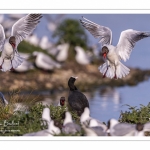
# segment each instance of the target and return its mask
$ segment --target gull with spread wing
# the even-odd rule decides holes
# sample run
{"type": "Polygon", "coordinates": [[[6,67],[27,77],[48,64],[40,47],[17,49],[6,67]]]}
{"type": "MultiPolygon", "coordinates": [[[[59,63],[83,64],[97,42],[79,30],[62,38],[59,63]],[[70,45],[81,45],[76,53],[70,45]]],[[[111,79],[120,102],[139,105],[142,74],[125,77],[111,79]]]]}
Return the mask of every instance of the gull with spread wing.
{"type": "Polygon", "coordinates": [[[13,69],[18,67],[23,62],[24,58],[19,55],[17,48],[20,42],[26,38],[27,36],[31,34],[36,27],[42,17],[42,15],[40,14],[28,14],[17,21],[12,27],[11,35],[10,37],[6,39],[5,36],[4,30],[2,25],[0,23],[0,52],[2,51],[0,59],[0,69],[5,72],[9,70],[13,70],[13,69]]]}
{"type": "Polygon", "coordinates": [[[83,17],[84,20],[80,20],[81,23],[83,27],[85,27],[95,38],[99,38],[100,39],[101,47],[102,45],[101,53],[105,61],[105,63],[98,68],[103,75],[103,79],[105,77],[118,79],[124,77],[129,74],[130,69],[121,63],[121,60],[125,61],[128,59],[129,59],[131,53],[137,41],[150,36],[150,32],[137,31],[132,29],[128,29],[121,32],[120,38],[118,44],[115,46],[111,45],[112,43],[112,31],[107,27],[102,26],[95,23],[83,17]]]}

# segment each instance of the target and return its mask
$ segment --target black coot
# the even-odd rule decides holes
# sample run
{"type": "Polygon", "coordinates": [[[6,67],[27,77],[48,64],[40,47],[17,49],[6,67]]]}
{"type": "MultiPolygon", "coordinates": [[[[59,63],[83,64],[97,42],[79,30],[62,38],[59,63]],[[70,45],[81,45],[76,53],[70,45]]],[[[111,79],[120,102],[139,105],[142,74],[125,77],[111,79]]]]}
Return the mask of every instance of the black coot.
{"type": "Polygon", "coordinates": [[[83,112],[85,107],[88,107],[89,109],[89,103],[85,95],[78,90],[74,84],[74,83],[77,78],[78,77],[70,77],[69,82],[68,80],[68,85],[70,89],[69,93],[68,102],[69,105],[71,109],[77,112],[80,117],[83,112]]]}

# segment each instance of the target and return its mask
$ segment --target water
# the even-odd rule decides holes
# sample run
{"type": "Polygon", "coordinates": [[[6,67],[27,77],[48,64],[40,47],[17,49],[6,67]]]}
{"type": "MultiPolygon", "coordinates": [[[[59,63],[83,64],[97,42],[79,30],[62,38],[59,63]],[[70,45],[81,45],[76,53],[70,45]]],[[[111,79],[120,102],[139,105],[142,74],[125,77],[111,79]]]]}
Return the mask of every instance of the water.
{"type": "MultiPolygon", "coordinates": [[[[150,78],[149,80],[142,82],[135,86],[129,86],[115,87],[113,88],[108,86],[102,87],[97,88],[90,92],[84,92],[84,93],[89,101],[90,106],[90,110],[91,114],[90,114],[92,117],[104,122],[107,123],[108,120],[112,118],[119,119],[119,118],[121,111],[125,112],[126,110],[129,111],[127,104],[131,106],[137,106],[137,108],[139,108],[141,104],[146,106],[150,101],[150,93],[149,89],[150,83],[150,78]]],[[[66,91],[56,91],[52,93],[49,92],[51,91],[36,91],[38,92],[33,93],[31,94],[35,94],[42,95],[46,98],[44,99],[43,100],[44,104],[46,104],[51,105],[49,104],[57,105],[59,102],[60,97],[63,96],[67,99],[68,95],[68,90],[66,91]]]]}
{"type": "Polygon", "coordinates": [[[96,89],[95,93],[94,91],[94,95],[90,100],[90,104],[91,116],[100,120],[106,122],[111,118],[119,119],[120,113],[122,109],[123,113],[125,110],[129,111],[128,106],[125,106],[125,104],[127,104],[131,106],[137,106],[138,109],[140,106],[140,104],[145,105],[147,105],[150,101],[150,91],[149,93],[150,80],[139,83],[137,86],[128,86],[113,88],[108,87],[96,89]]]}

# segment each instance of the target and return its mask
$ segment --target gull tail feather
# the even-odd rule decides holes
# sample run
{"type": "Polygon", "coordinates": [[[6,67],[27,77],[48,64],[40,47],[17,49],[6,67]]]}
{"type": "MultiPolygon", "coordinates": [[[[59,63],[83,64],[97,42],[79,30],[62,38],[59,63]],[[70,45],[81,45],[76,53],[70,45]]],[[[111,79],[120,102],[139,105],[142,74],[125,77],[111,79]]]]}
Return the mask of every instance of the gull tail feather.
{"type": "Polygon", "coordinates": [[[12,64],[13,68],[17,68],[20,64],[21,65],[24,60],[24,58],[22,57],[17,53],[16,52],[12,61],[12,64]]]}
{"type": "Polygon", "coordinates": [[[3,62],[2,67],[1,71],[2,70],[4,72],[5,72],[11,69],[12,68],[11,61],[10,60],[6,60],[5,58],[4,62],[2,58],[1,57],[2,61],[0,59],[0,62],[3,62]]]}
{"type": "Polygon", "coordinates": [[[130,70],[129,68],[128,68],[120,62],[118,66],[116,68],[116,74],[117,78],[121,78],[124,77],[129,74],[130,70]]]}
{"type": "Polygon", "coordinates": [[[100,72],[104,75],[105,73],[105,76],[109,78],[113,78],[115,75],[114,71],[115,73],[115,69],[113,65],[109,65],[108,67],[107,63],[105,63],[98,68],[100,72]],[[107,72],[106,73],[106,71],[107,71],[107,72]]]}
{"type": "MultiPolygon", "coordinates": [[[[104,75],[104,73],[106,77],[111,78],[111,79],[115,77],[115,66],[111,64],[108,66],[107,63],[105,63],[98,68],[100,72],[104,75]]],[[[124,77],[129,74],[130,70],[129,68],[128,68],[120,62],[119,61],[119,65],[116,66],[116,78],[120,78],[124,77]]]]}

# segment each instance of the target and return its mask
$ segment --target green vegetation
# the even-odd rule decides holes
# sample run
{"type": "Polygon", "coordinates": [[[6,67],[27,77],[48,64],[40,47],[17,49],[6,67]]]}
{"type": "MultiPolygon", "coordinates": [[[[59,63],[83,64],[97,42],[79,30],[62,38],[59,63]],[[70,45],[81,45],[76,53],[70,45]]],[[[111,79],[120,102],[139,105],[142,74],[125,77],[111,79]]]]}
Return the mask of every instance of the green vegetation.
{"type": "Polygon", "coordinates": [[[23,53],[27,53],[31,54],[35,51],[44,53],[50,56],[54,59],[55,58],[51,55],[45,50],[44,50],[38,46],[35,46],[29,43],[30,42],[23,41],[19,44],[18,49],[18,51],[23,53]]]}
{"type": "MultiPolygon", "coordinates": [[[[46,106],[41,103],[35,103],[36,99],[36,98],[30,103],[28,103],[29,107],[26,111],[23,111],[19,110],[14,112],[13,109],[14,109],[13,105],[17,100],[17,98],[18,92],[12,92],[11,95],[11,103],[4,107],[1,103],[0,108],[0,114],[1,112],[0,119],[0,136],[22,136],[23,134],[40,131],[48,128],[47,124],[43,123],[46,122],[41,118],[43,110],[46,107],[50,108],[50,112],[51,118],[55,121],[55,125],[59,127],[61,129],[63,125],[64,120],[66,111],[70,111],[73,119],[77,124],[81,125],[78,115],[74,112],[66,109],[69,109],[65,106],[61,107],[62,106],[58,106],[50,105],[51,106],[46,105],[46,106]],[[8,123],[12,124],[14,125],[8,125],[8,123]]],[[[149,122],[150,114],[150,103],[146,106],[140,105],[140,108],[134,107],[127,105],[129,107],[129,111],[121,112],[119,120],[119,122],[134,123],[132,124],[139,123],[145,123],[149,122]]],[[[61,133],[62,134],[56,135],[59,136],[81,136],[85,135],[83,129],[82,131],[75,134],[74,135],[61,133]]],[[[144,135],[150,136],[148,132],[144,135]]]]}
{"type": "Polygon", "coordinates": [[[18,51],[24,53],[33,53],[35,51],[42,52],[46,52],[44,50],[39,47],[33,45],[25,41],[23,41],[19,44],[18,49],[18,51]]]}
{"type": "Polygon", "coordinates": [[[146,106],[145,106],[141,104],[140,107],[140,108],[135,107],[137,106],[133,107],[129,106],[131,105],[126,105],[129,107],[129,111],[121,112],[121,114],[119,120],[121,122],[134,123],[132,124],[139,123],[146,123],[150,121],[150,103],[146,106]]]}
{"type": "Polygon", "coordinates": [[[63,42],[68,43],[72,46],[78,46],[76,45],[83,47],[83,48],[87,48],[87,38],[86,34],[84,30],[80,24],[78,20],[71,19],[67,19],[65,20],[60,24],[55,32],[54,31],[53,37],[58,37],[58,43],[62,43],[63,42]]]}
{"type": "MultiPolygon", "coordinates": [[[[31,101],[28,100],[28,97],[23,96],[24,98],[24,102],[22,103],[27,105],[27,106],[26,110],[21,110],[22,108],[16,111],[14,111],[14,104],[19,102],[20,97],[18,97],[19,91],[14,91],[10,93],[10,100],[9,104],[5,106],[2,104],[0,104],[0,136],[22,136],[23,134],[40,131],[48,128],[48,126],[43,123],[45,121],[40,117],[42,117],[42,113],[44,108],[46,107],[50,108],[50,112],[51,118],[55,121],[55,125],[59,127],[61,130],[65,116],[65,112],[67,111],[67,107],[66,106],[60,107],[62,106],[57,106],[49,105],[51,106],[46,105],[46,106],[41,103],[36,103],[37,96],[36,98],[31,101]]],[[[70,111],[72,115],[73,120],[75,120],[78,124],[79,122],[79,118],[75,112],[72,112],[70,111]]],[[[83,133],[77,133],[74,135],[80,135],[83,133]]],[[[66,136],[63,133],[59,135],[61,135],[66,136]]]]}

